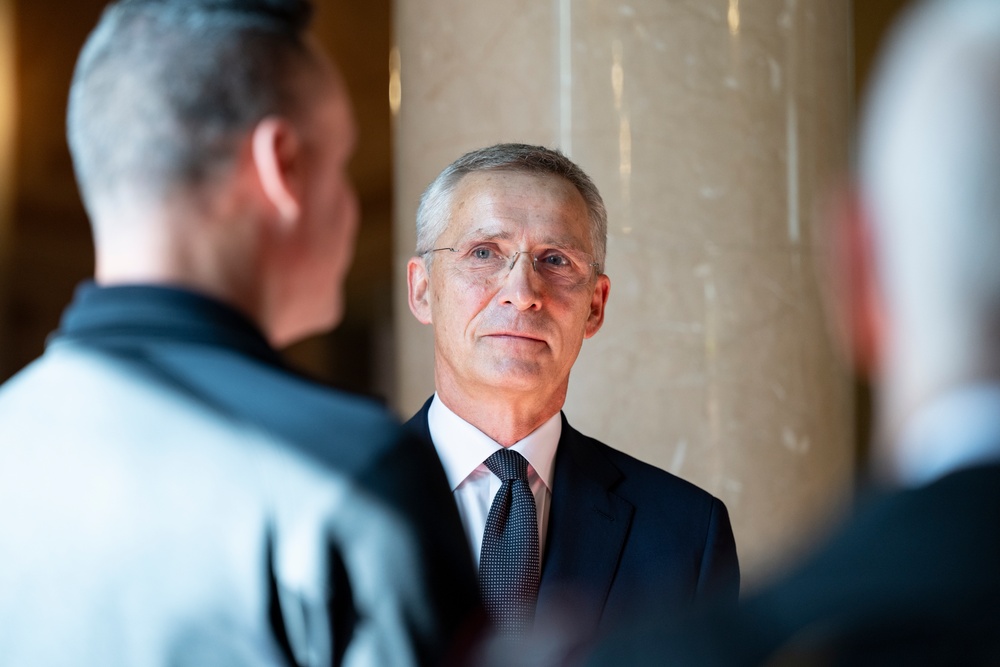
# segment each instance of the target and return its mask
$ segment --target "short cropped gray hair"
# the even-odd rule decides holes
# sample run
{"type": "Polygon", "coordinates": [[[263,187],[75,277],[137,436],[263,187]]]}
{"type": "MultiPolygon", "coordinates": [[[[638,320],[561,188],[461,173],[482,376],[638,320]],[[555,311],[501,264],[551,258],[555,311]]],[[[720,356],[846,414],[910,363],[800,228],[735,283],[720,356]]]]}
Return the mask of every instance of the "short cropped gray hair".
{"type": "Polygon", "coordinates": [[[272,113],[293,117],[302,107],[301,75],[315,62],[303,38],[313,10],[309,0],[120,0],[108,6],[80,54],[73,77],[67,117],[67,136],[81,193],[89,208],[94,198],[118,189],[139,190],[156,195],[180,186],[198,186],[234,158],[241,133],[272,113]]]}
{"type": "Polygon", "coordinates": [[[565,179],[577,189],[586,203],[591,224],[592,247],[595,260],[603,271],[606,252],[607,226],[607,211],[601,195],[591,179],[580,167],[557,150],[531,145],[515,143],[505,143],[474,150],[465,154],[446,167],[426,189],[421,197],[416,216],[417,243],[415,248],[418,255],[429,252],[446,227],[450,216],[451,198],[458,184],[464,176],[475,172],[498,171],[557,176],[565,179]]]}

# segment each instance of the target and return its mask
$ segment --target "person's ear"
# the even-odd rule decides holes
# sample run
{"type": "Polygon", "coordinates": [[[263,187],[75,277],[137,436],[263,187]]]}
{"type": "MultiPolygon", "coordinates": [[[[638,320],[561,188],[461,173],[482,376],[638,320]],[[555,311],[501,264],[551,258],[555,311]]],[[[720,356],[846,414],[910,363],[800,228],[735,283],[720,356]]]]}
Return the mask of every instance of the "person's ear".
{"type": "Polygon", "coordinates": [[[419,257],[412,257],[407,265],[408,302],[410,310],[417,320],[423,324],[432,324],[430,298],[430,290],[428,269],[423,258],[419,257]]]}
{"type": "Polygon", "coordinates": [[[276,117],[267,117],[257,123],[252,133],[252,151],[253,163],[263,192],[266,198],[274,207],[283,223],[296,223],[302,214],[301,166],[303,146],[298,132],[288,120],[276,117]]]}
{"type": "Polygon", "coordinates": [[[585,328],[585,338],[590,338],[598,332],[603,324],[605,314],[605,310],[609,295],[610,289],[610,280],[607,275],[602,274],[598,276],[592,295],[590,306],[590,310],[585,328]]]}
{"type": "Polygon", "coordinates": [[[886,337],[886,310],[877,266],[875,240],[868,208],[856,190],[840,194],[831,214],[831,237],[828,241],[829,278],[831,282],[833,319],[842,343],[847,346],[847,355],[860,375],[870,379],[878,372],[886,337]]]}

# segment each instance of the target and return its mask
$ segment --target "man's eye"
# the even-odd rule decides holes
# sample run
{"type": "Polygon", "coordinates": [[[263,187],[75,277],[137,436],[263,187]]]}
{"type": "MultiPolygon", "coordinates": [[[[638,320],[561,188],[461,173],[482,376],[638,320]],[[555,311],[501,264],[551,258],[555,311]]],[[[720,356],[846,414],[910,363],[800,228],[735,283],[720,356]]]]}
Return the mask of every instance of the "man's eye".
{"type": "Polygon", "coordinates": [[[550,268],[559,268],[568,267],[572,264],[566,256],[556,253],[551,253],[540,258],[540,262],[550,268]]]}
{"type": "Polygon", "coordinates": [[[471,251],[471,255],[474,259],[483,260],[488,260],[494,258],[495,254],[490,248],[480,246],[475,248],[471,251]]]}

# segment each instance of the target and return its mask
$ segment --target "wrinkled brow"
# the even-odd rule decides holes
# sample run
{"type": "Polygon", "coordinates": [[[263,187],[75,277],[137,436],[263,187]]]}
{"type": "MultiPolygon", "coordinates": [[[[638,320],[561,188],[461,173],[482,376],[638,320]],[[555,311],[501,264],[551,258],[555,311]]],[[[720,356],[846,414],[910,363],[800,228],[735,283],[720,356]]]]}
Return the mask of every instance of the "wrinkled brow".
{"type": "MultiPolygon", "coordinates": [[[[465,233],[457,242],[459,246],[472,242],[482,242],[513,241],[518,235],[509,230],[499,230],[494,227],[480,227],[465,233]]],[[[533,244],[533,248],[540,246],[550,248],[572,250],[580,252],[587,252],[579,246],[578,240],[568,235],[558,235],[544,238],[533,244]]]]}

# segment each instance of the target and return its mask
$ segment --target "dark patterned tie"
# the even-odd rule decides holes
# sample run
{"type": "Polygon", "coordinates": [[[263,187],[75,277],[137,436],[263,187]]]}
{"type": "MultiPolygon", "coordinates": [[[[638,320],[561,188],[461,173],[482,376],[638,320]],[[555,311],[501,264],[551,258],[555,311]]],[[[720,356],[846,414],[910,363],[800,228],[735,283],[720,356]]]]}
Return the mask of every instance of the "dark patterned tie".
{"type": "Polygon", "coordinates": [[[539,542],[535,503],[527,478],[527,461],[519,453],[505,448],[496,452],[485,461],[485,465],[502,480],[502,485],[493,502],[486,522],[480,558],[479,579],[487,613],[502,638],[516,638],[523,635],[532,626],[539,581],[539,542]]]}

